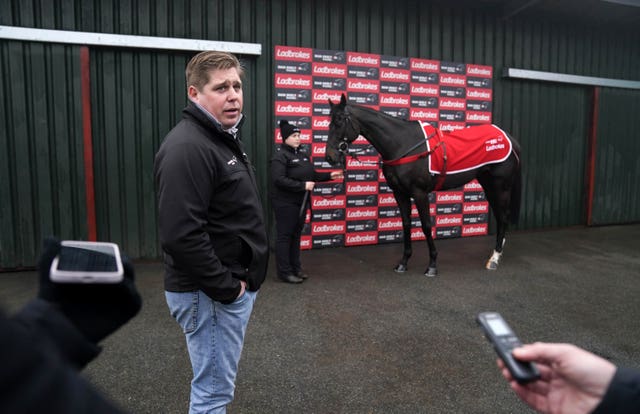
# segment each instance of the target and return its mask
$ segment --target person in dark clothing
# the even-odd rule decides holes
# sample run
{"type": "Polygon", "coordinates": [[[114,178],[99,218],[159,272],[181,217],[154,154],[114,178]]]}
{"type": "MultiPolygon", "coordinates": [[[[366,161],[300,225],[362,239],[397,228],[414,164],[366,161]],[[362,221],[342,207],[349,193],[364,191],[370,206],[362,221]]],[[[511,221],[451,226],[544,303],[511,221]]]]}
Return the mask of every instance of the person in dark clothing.
{"type": "Polygon", "coordinates": [[[186,68],[188,103],[182,114],[182,119],[165,137],[155,157],[154,172],[158,201],[159,236],[165,259],[165,296],[171,313],[184,332],[194,375],[191,384],[190,413],[224,413],[228,404],[233,400],[236,376],[246,329],[257,293],[266,276],[269,253],[263,210],[253,168],[243,147],[239,131],[244,121],[242,80],[243,69],[236,56],[223,52],[206,51],[198,54],[191,59],[186,68]]]}
{"type": "Polygon", "coordinates": [[[137,314],[141,306],[141,299],[135,287],[133,266],[123,257],[125,277],[122,282],[115,284],[77,284],[52,282],[49,277],[51,263],[60,250],[60,242],[56,239],[46,239],[39,263],[39,286],[38,297],[27,304],[19,312],[9,317],[0,311],[0,355],[2,359],[0,374],[0,412],[15,414],[39,413],[58,414],[115,414],[124,412],[107,399],[77,372],[101,353],[99,342],[137,314]]]}
{"type": "Polygon", "coordinates": [[[640,372],[626,368],[618,368],[610,362],[572,344],[535,343],[514,349],[513,356],[521,360],[535,362],[541,374],[541,379],[522,385],[514,380],[502,361],[497,360],[503,375],[510,383],[511,387],[524,402],[541,413],[558,414],[628,414],[640,412],[640,372]]]}
{"type": "Polygon", "coordinates": [[[271,162],[272,196],[272,206],[275,212],[277,233],[275,257],[278,277],[283,281],[289,283],[300,283],[308,277],[302,270],[300,258],[300,241],[306,207],[302,205],[309,202],[310,193],[313,189],[316,182],[343,179],[343,171],[319,172],[315,170],[308,156],[300,148],[300,130],[285,120],[281,120],[279,124],[282,138],[282,143],[279,150],[274,155],[271,162]]]}

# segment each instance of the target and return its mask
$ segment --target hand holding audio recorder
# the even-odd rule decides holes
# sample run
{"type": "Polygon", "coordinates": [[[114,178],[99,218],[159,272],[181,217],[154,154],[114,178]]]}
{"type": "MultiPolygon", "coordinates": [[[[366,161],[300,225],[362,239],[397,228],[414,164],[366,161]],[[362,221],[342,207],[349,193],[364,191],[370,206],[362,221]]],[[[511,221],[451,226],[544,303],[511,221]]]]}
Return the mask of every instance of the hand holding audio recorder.
{"type": "Polygon", "coordinates": [[[513,377],[518,383],[523,384],[540,379],[540,374],[534,363],[517,360],[512,354],[513,349],[523,345],[513,331],[498,312],[482,312],[477,317],[477,321],[484,332],[486,337],[492,344],[497,353],[513,377]]]}

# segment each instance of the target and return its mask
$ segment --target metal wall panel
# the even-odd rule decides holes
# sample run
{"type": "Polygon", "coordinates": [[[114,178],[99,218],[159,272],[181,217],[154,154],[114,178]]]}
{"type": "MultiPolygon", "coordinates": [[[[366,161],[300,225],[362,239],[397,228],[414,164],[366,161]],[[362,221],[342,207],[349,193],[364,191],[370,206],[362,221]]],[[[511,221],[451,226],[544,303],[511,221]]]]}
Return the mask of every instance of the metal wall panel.
{"type": "MultiPolygon", "coordinates": [[[[584,181],[590,88],[501,78],[502,67],[561,72],[570,74],[638,80],[640,63],[640,31],[595,30],[568,22],[558,23],[501,18],[493,9],[464,9],[435,1],[401,0],[250,0],[228,1],[195,0],[187,2],[141,0],[21,2],[17,0],[0,0],[0,24],[51,29],[262,43],[263,56],[247,58],[245,141],[256,168],[267,209],[268,167],[273,142],[273,46],[278,44],[477,63],[494,66],[494,122],[513,134],[523,146],[524,178],[523,211],[518,229],[564,226],[584,223],[584,181]]],[[[0,268],[34,265],[41,236],[50,231],[65,237],[86,238],[82,152],[78,47],[1,41],[0,121],[0,214],[0,268]]],[[[93,47],[91,51],[92,110],[98,238],[119,242],[132,257],[159,257],[151,164],[159,142],[179,116],[184,102],[183,69],[189,53],[93,47]]],[[[636,115],[615,118],[624,108],[637,114],[638,94],[604,90],[602,95],[595,211],[597,223],[638,221],[638,196],[631,177],[620,177],[619,166],[637,173],[637,165],[628,156],[616,161],[621,148],[637,152],[637,141],[628,134],[613,134],[604,124],[611,122],[638,135],[636,115]],[[615,198],[625,190],[627,198],[615,198]],[[611,205],[621,205],[619,214],[611,205]]]]}
{"type": "Polygon", "coordinates": [[[79,70],[79,49],[69,46],[3,41],[0,46],[0,268],[17,268],[34,265],[42,238],[53,234],[68,238],[86,238],[86,219],[79,70]]]}
{"type": "Polygon", "coordinates": [[[597,225],[627,223],[640,221],[640,116],[640,91],[603,88],[600,94],[600,107],[598,125],[595,178],[595,185],[592,220],[597,225]]]}
{"type": "Polygon", "coordinates": [[[186,89],[184,85],[184,68],[190,55],[182,53],[166,53],[132,50],[94,49],[91,56],[92,66],[92,113],[94,152],[94,180],[96,191],[96,208],[98,240],[118,240],[130,256],[152,258],[157,257],[158,249],[156,217],[156,203],[153,176],[154,155],[162,138],[179,120],[181,109],[186,105],[186,89]]]}

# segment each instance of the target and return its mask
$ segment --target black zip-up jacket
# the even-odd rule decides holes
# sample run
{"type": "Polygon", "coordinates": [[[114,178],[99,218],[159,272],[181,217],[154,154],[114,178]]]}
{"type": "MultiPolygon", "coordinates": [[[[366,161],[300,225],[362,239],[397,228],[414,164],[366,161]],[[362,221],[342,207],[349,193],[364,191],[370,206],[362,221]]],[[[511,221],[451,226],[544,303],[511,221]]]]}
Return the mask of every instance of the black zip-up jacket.
{"type": "Polygon", "coordinates": [[[316,182],[332,180],[330,172],[317,172],[306,153],[283,143],[280,148],[273,156],[271,162],[272,196],[273,200],[292,204],[301,205],[304,199],[305,187],[305,181],[312,181],[316,182]]]}
{"type": "Polygon", "coordinates": [[[250,291],[257,291],[265,279],[268,261],[268,243],[263,211],[253,169],[242,147],[241,140],[224,131],[194,104],[190,101],[183,111],[183,118],[166,136],[155,157],[154,173],[158,199],[159,227],[160,242],[165,254],[165,290],[175,292],[202,291],[214,300],[224,303],[232,303],[242,289],[239,280],[245,280],[250,291]]]}

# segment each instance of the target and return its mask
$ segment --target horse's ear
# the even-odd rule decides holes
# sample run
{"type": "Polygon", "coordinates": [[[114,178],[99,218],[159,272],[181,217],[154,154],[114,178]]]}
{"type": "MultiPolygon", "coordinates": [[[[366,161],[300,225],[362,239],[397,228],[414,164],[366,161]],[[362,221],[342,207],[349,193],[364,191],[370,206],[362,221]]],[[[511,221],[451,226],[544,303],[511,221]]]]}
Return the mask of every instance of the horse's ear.
{"type": "Polygon", "coordinates": [[[344,93],[341,94],[341,99],[340,104],[341,106],[345,106],[347,102],[346,97],[344,93]]]}
{"type": "Polygon", "coordinates": [[[332,99],[328,99],[329,104],[331,109],[335,106],[334,105],[332,101],[330,100],[332,99]]]}

